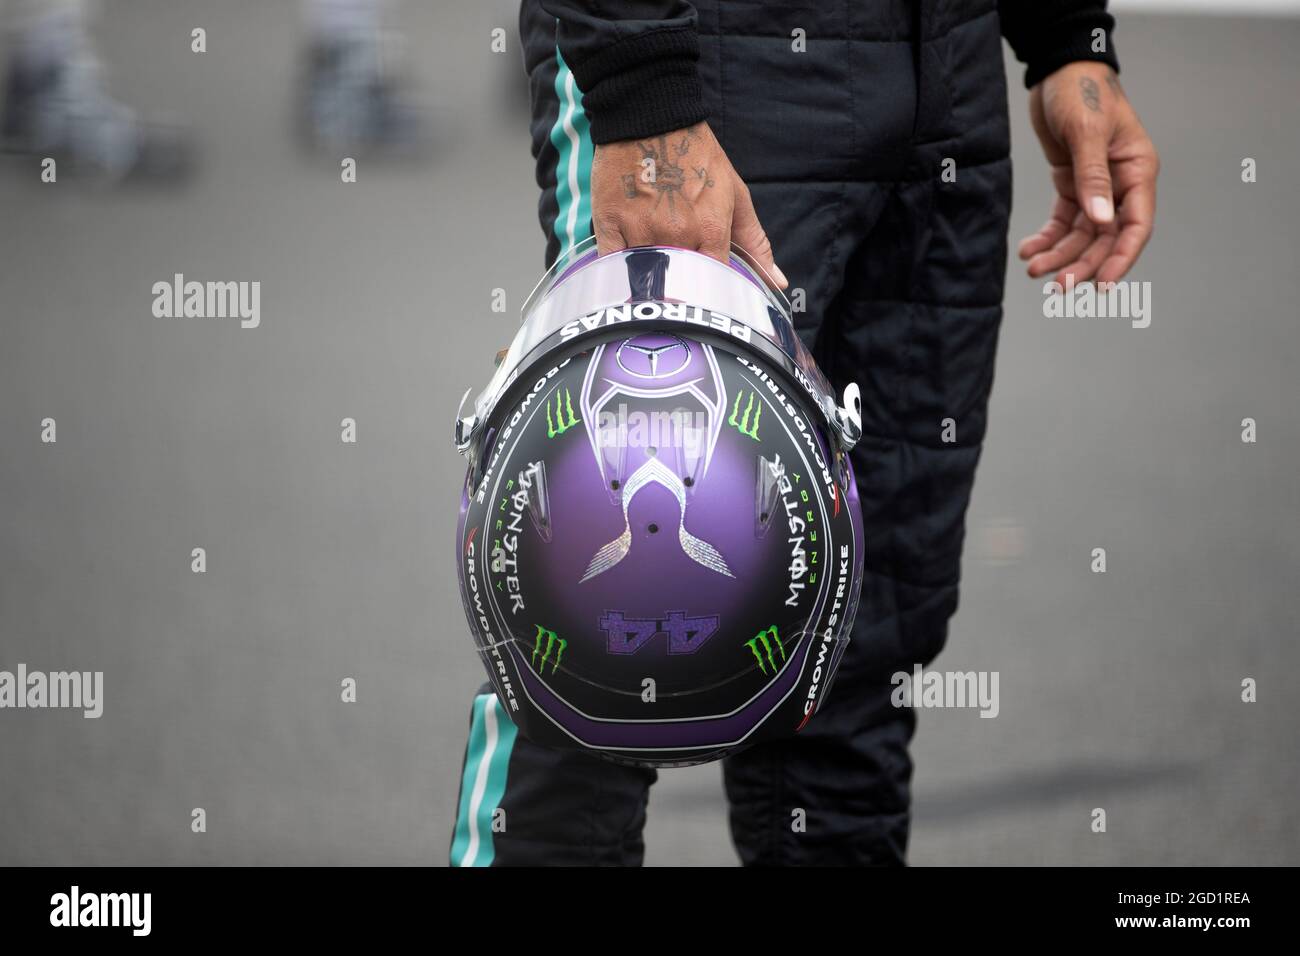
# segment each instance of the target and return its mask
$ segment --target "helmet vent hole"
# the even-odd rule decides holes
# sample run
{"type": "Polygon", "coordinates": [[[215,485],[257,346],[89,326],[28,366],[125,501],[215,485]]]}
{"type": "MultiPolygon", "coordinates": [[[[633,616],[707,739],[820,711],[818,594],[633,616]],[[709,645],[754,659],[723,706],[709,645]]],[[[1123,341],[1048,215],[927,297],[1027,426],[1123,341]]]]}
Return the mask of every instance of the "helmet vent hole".
{"type": "Polygon", "coordinates": [[[684,477],[683,481],[684,487],[691,487],[694,485],[694,481],[693,477],[688,475],[684,477]]]}
{"type": "Polygon", "coordinates": [[[654,446],[650,446],[646,449],[648,457],[655,457],[657,454],[657,448],[654,446]]]}
{"type": "Polygon", "coordinates": [[[656,523],[652,523],[648,525],[648,529],[649,533],[654,534],[658,532],[659,528],[656,523]]]}
{"type": "Polygon", "coordinates": [[[615,479],[611,481],[611,488],[617,491],[622,486],[619,480],[615,479]]]}
{"type": "Polygon", "coordinates": [[[769,514],[766,512],[762,512],[760,515],[760,521],[765,523],[769,519],[769,514]]]}

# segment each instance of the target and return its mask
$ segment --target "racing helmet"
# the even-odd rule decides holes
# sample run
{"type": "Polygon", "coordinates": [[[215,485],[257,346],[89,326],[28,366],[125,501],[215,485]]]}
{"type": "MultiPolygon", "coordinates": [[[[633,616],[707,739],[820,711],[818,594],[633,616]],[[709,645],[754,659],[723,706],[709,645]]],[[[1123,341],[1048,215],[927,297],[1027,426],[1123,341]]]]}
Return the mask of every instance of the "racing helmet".
{"type": "Polygon", "coordinates": [[[679,247],[641,247],[598,257],[591,239],[557,261],[524,304],[522,326],[471,410],[458,412],[454,440],[468,462],[455,543],[461,594],[474,644],[506,713],[531,741],[643,766],[687,765],[714,760],[754,742],[798,733],[824,703],[851,631],[862,579],[863,524],[848,452],[860,435],[860,398],[852,385],[840,404],[793,328],[788,303],[737,248],[726,263],[679,247]]]}

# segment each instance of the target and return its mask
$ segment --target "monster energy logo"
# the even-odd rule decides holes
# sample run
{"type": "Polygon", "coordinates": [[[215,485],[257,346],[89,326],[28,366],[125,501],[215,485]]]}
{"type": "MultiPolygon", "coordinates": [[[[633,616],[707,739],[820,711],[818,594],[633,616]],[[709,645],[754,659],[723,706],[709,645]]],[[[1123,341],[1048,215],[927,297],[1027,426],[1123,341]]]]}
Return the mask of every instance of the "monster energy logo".
{"type": "Polygon", "coordinates": [[[763,674],[768,674],[766,665],[771,665],[774,673],[776,669],[776,662],[773,655],[773,643],[783,663],[785,659],[784,649],[776,626],[771,626],[744,644],[753,652],[763,674]]]}
{"type": "Polygon", "coordinates": [[[568,643],[553,632],[537,624],[537,631],[534,650],[532,656],[532,664],[536,669],[538,654],[541,654],[541,666],[538,672],[544,674],[544,670],[553,650],[557,653],[552,664],[554,674],[558,668],[564,651],[568,643]]]}
{"type": "Polygon", "coordinates": [[[552,415],[552,403],[548,397],[546,408],[548,431],[548,438],[553,438],[562,434],[578,423],[572,407],[569,389],[565,388],[562,397],[558,388],[554,394],[554,419],[552,415]]]}
{"type": "Polygon", "coordinates": [[[740,404],[744,395],[743,391],[737,393],[729,419],[728,424],[735,427],[743,434],[757,441],[761,441],[758,434],[759,422],[763,405],[758,401],[755,393],[751,391],[742,414],[740,410],[740,404]],[[751,422],[751,412],[753,417],[751,422]]]}

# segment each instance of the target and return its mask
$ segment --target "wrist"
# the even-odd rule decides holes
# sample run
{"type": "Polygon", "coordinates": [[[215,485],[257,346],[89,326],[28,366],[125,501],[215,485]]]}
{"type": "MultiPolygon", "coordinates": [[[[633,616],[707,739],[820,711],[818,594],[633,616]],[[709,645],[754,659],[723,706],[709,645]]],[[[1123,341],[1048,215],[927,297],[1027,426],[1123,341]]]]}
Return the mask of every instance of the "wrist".
{"type": "Polygon", "coordinates": [[[697,69],[699,52],[698,39],[693,29],[685,27],[629,36],[572,67],[577,84],[583,92],[583,105],[589,119],[592,141],[596,144],[654,136],[695,125],[705,118],[702,88],[697,69]]]}
{"type": "Polygon", "coordinates": [[[1017,11],[1010,24],[1004,20],[1004,30],[1021,59],[1026,63],[1025,86],[1031,88],[1056,71],[1069,64],[1081,62],[1094,62],[1103,64],[1118,72],[1119,66],[1112,38],[1114,19],[1106,12],[1104,3],[1073,0],[1027,0],[1021,3],[1007,5],[1017,11]]]}

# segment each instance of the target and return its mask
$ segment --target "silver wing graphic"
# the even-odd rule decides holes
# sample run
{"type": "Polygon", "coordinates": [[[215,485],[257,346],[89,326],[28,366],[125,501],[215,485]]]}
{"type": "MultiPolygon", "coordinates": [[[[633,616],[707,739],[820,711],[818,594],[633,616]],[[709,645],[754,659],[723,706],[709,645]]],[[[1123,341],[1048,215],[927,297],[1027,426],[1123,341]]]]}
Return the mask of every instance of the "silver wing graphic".
{"type": "Polygon", "coordinates": [[[632,538],[628,516],[628,511],[631,501],[637,492],[651,483],[659,484],[674,493],[679,506],[679,542],[684,553],[695,562],[715,572],[728,577],[734,577],[722,556],[714,546],[690,533],[685,527],[686,491],[681,479],[657,458],[650,458],[635,472],[623,487],[622,508],[625,526],[623,532],[596,552],[580,582],[584,582],[614,567],[629,553],[632,538]]]}

